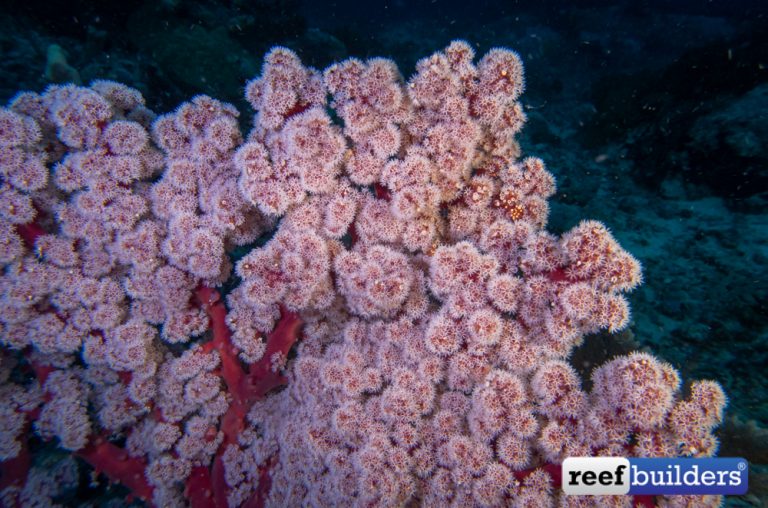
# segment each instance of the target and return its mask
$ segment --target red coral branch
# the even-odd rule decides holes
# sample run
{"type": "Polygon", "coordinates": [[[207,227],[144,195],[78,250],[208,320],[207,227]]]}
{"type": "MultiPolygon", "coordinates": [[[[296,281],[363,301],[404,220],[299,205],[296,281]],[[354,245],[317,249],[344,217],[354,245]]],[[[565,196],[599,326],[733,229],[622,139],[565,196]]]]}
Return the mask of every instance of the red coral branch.
{"type": "Polygon", "coordinates": [[[243,391],[250,405],[255,401],[263,397],[270,391],[286,382],[286,378],[273,365],[273,359],[277,356],[286,358],[292,346],[298,339],[302,322],[297,313],[288,311],[281,305],[281,317],[276,327],[268,336],[265,352],[261,360],[251,365],[248,375],[243,378],[243,391]]]}
{"type": "Polygon", "coordinates": [[[243,504],[243,508],[263,508],[266,503],[266,499],[271,487],[271,480],[270,471],[277,461],[277,455],[274,455],[262,466],[259,469],[258,487],[252,496],[243,504]]]}
{"type": "Polygon", "coordinates": [[[210,328],[213,334],[213,339],[204,345],[203,349],[207,352],[214,349],[218,352],[222,362],[221,374],[228,386],[230,393],[237,399],[242,398],[238,390],[243,373],[237,354],[237,350],[230,340],[231,334],[226,323],[226,308],[221,300],[218,291],[202,285],[196,292],[197,297],[210,319],[210,328]]]}
{"type": "MultiPolygon", "coordinates": [[[[223,453],[230,444],[237,444],[239,434],[245,429],[245,418],[252,404],[273,389],[285,383],[286,379],[273,365],[272,359],[277,355],[285,358],[293,345],[298,340],[302,323],[298,315],[281,307],[281,317],[275,329],[268,335],[265,352],[261,360],[253,364],[248,371],[243,368],[237,356],[238,352],[230,340],[231,333],[226,323],[226,309],[217,290],[203,286],[196,291],[196,295],[211,320],[212,340],[203,347],[207,351],[214,349],[218,351],[222,361],[221,374],[233,399],[227,411],[222,418],[220,426],[224,438],[214,459],[210,474],[205,474],[201,471],[196,471],[187,482],[187,492],[193,507],[227,506],[227,495],[228,487],[224,476],[223,453]]],[[[269,467],[265,467],[266,471],[261,471],[261,476],[267,481],[269,467]]]]}
{"type": "Polygon", "coordinates": [[[24,242],[27,248],[33,248],[38,237],[46,233],[38,224],[33,222],[34,223],[25,224],[17,226],[16,229],[17,232],[24,242]]]}
{"type": "Polygon", "coordinates": [[[0,462],[0,492],[8,487],[13,486],[21,488],[25,484],[29,470],[31,466],[31,456],[25,438],[29,424],[29,422],[26,423],[25,430],[20,439],[22,439],[21,448],[17,456],[13,458],[0,462]]]}
{"type": "Polygon", "coordinates": [[[103,472],[112,482],[123,484],[130,489],[133,495],[147,502],[152,501],[153,488],[148,482],[145,475],[146,462],[143,458],[130,456],[127,451],[107,441],[102,435],[92,440],[90,444],[75,454],[86,461],[98,472],[103,472]]]}
{"type": "Polygon", "coordinates": [[[196,466],[192,471],[186,482],[184,494],[189,501],[191,506],[197,508],[215,508],[216,506],[211,489],[211,470],[206,466],[196,466]]]}
{"type": "Polygon", "coordinates": [[[388,201],[391,199],[391,195],[390,190],[385,187],[379,183],[374,183],[374,193],[376,198],[388,201]]]}

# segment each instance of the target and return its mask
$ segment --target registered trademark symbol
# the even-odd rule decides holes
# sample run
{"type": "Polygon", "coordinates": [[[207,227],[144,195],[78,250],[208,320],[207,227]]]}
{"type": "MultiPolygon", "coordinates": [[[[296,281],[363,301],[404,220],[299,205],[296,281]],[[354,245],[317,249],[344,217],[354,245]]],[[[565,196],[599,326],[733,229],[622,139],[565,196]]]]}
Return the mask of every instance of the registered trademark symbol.
{"type": "Polygon", "coordinates": [[[742,462],[738,463],[738,469],[741,471],[743,471],[747,469],[747,465],[746,462],[742,462]]]}

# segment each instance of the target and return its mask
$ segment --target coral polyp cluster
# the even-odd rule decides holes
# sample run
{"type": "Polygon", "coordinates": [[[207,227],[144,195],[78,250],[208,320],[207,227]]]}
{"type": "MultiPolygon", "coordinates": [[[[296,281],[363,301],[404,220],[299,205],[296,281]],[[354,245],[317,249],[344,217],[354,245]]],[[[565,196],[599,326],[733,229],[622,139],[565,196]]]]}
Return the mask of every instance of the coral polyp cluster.
{"type": "MultiPolygon", "coordinates": [[[[583,221],[560,237],[545,230],[556,181],[540,158],[524,157],[514,137],[526,121],[519,99],[524,87],[522,62],[515,52],[496,47],[477,61],[468,43],[457,41],[417,64],[415,75],[405,81],[392,61],[350,59],[320,71],[305,67],[294,52],[278,46],[266,55],[261,75],[247,84],[246,97],[256,112],[251,132],[242,136],[235,107],[202,95],[159,117],[146,108],[138,91],[101,80],[88,87],[54,86],[42,94],[22,93],[0,112],[0,244],[2,311],[1,406],[2,501],[9,506],[56,494],[54,486],[35,493],[28,446],[31,433],[72,452],[153,505],[270,506],[589,506],[595,499],[560,495],[556,467],[567,456],[711,456],[717,451],[712,431],[721,420],[725,397],[716,382],[696,382],[684,398],[676,370],[645,352],[618,357],[594,370],[589,391],[568,359],[587,333],[623,330],[631,319],[625,294],[642,282],[640,265],[598,221],[583,221]]],[[[634,501],[628,497],[599,500],[623,507],[634,501]]],[[[671,497],[656,501],[672,506],[691,500],[671,497]]],[[[719,498],[698,498],[696,502],[717,505],[719,498]]]]}

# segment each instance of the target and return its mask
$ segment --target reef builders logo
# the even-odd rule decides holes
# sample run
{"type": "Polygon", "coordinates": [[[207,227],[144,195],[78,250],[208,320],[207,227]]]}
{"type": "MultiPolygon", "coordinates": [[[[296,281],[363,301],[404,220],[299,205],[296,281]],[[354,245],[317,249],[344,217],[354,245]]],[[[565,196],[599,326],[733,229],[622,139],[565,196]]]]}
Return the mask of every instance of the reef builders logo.
{"type": "Polygon", "coordinates": [[[571,495],[742,495],[748,491],[748,462],[742,458],[641,458],[601,457],[573,457],[565,459],[562,465],[562,488],[566,494],[571,495]]]}

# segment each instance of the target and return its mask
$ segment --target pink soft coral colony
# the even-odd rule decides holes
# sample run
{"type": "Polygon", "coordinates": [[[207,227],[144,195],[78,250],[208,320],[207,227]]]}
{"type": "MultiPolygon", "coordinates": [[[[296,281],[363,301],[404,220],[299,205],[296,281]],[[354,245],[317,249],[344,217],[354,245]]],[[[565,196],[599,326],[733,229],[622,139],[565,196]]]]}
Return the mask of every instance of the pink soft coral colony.
{"type": "Polygon", "coordinates": [[[348,59],[321,72],[303,66],[295,53],[279,46],[266,55],[262,75],[247,84],[246,97],[256,112],[252,130],[243,140],[235,107],[200,95],[168,115],[155,116],[137,91],[114,82],[96,81],[90,87],[52,86],[44,94],[20,93],[0,114],[0,258],[5,268],[1,279],[0,434],[0,505],[12,506],[43,502],[77,479],[74,458],[45,473],[32,462],[29,437],[53,441],[154,506],[543,506],[720,505],[720,498],[567,497],[559,492],[559,463],[567,456],[711,456],[717,451],[713,430],[721,421],[726,398],[717,382],[694,382],[683,399],[677,371],[645,352],[619,357],[593,370],[590,393],[567,359],[586,333],[622,330],[630,321],[624,293],[641,284],[641,267],[600,222],[584,221],[560,238],[545,231],[555,180],[538,157],[522,157],[514,137],[524,125],[522,63],[515,52],[495,47],[476,63],[469,43],[457,41],[417,64],[415,76],[405,82],[393,61],[348,59]],[[239,281],[222,302],[214,287],[239,281]],[[228,255],[239,246],[252,248],[233,265],[228,255]],[[263,246],[254,240],[273,230],[263,246]]]}

